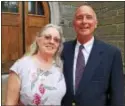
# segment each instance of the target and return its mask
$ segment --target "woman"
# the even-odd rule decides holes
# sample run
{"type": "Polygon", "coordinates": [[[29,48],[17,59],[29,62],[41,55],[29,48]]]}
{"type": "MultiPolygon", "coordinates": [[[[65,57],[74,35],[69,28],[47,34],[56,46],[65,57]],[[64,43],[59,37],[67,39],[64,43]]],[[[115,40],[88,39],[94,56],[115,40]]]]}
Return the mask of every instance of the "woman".
{"type": "Polygon", "coordinates": [[[34,42],[30,47],[30,51],[24,56],[22,58],[15,62],[15,64],[10,68],[10,72],[8,82],[8,86],[6,100],[6,105],[17,105],[18,103],[22,105],[41,105],[39,106],[46,105],[61,105],[61,101],[64,95],[65,95],[66,89],[64,77],[62,71],[62,67],[63,65],[60,56],[62,50],[63,42],[62,32],[61,28],[57,26],[52,24],[49,24],[44,27],[36,37],[35,41],[34,42]]]}

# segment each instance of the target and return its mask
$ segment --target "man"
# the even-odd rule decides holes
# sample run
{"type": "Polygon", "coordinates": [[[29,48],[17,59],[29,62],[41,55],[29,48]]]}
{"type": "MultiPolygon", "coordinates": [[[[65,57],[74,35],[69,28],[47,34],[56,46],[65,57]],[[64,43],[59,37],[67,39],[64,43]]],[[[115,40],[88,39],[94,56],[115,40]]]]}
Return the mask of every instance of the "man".
{"type": "Polygon", "coordinates": [[[77,34],[77,40],[66,42],[64,44],[64,49],[62,55],[62,57],[64,61],[64,73],[67,87],[67,91],[65,97],[63,98],[62,105],[65,106],[70,106],[74,105],[79,106],[123,106],[123,99],[124,95],[123,88],[123,74],[122,61],[121,54],[119,49],[115,47],[96,39],[93,34],[95,29],[97,26],[97,19],[96,14],[92,8],[88,5],[82,5],[76,10],[74,18],[73,23],[74,28],[77,34]]]}

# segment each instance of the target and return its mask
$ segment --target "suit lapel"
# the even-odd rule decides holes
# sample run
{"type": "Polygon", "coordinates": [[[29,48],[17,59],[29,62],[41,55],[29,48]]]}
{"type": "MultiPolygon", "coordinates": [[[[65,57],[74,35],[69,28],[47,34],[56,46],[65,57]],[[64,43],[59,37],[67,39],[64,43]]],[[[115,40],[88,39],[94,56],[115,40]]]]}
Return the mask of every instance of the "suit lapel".
{"type": "MultiPolygon", "coordinates": [[[[66,55],[67,63],[66,61],[66,66],[68,73],[68,75],[67,80],[71,83],[67,83],[69,84],[68,87],[69,85],[71,89],[71,93],[74,94],[73,85],[73,66],[74,58],[74,54],[76,42],[76,40],[74,40],[69,47],[67,52],[66,53],[67,57],[66,55]]],[[[67,73],[67,72],[66,71],[66,73],[67,73]]]]}
{"type": "Polygon", "coordinates": [[[80,92],[84,90],[84,92],[87,85],[88,83],[89,85],[89,80],[90,80],[96,68],[100,63],[101,59],[102,56],[101,56],[103,52],[102,47],[101,45],[100,47],[100,44],[97,39],[96,41],[95,39],[93,47],[91,52],[87,63],[85,69],[83,73],[83,75],[78,88],[76,92],[76,95],[80,94],[80,92]]]}

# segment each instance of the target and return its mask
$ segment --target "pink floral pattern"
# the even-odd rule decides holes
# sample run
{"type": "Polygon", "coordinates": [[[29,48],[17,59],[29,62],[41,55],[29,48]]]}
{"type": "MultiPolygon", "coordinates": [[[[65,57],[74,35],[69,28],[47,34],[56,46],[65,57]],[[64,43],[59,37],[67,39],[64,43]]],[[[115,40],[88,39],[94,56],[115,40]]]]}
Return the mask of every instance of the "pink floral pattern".
{"type": "Polygon", "coordinates": [[[33,101],[34,104],[37,105],[41,104],[41,96],[37,93],[35,93],[33,101]]]}
{"type": "Polygon", "coordinates": [[[45,93],[45,89],[42,83],[39,87],[39,90],[42,95],[45,93]]]}
{"type": "Polygon", "coordinates": [[[42,70],[34,60],[32,56],[25,56],[22,58],[13,65],[10,69],[11,70],[18,74],[21,79],[20,99],[21,103],[22,102],[21,106],[22,106],[23,103],[26,106],[57,106],[61,105],[61,97],[62,99],[66,91],[66,88],[64,76],[61,78],[60,77],[61,74],[63,75],[63,73],[59,73],[61,72],[60,71],[59,67],[56,66],[56,64],[53,64],[52,68],[49,69],[51,70],[46,71],[42,70]],[[26,68],[21,68],[24,67],[26,68]]]}

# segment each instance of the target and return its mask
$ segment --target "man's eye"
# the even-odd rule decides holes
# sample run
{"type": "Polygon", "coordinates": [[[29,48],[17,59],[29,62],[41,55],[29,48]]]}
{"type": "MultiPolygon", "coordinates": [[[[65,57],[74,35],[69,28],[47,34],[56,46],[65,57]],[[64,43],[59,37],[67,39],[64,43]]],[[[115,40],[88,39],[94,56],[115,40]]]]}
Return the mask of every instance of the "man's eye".
{"type": "Polygon", "coordinates": [[[84,17],[78,16],[80,17],[76,17],[76,19],[82,19],[84,17]]]}
{"type": "Polygon", "coordinates": [[[88,19],[93,19],[93,17],[89,15],[85,17],[88,19]]]}

